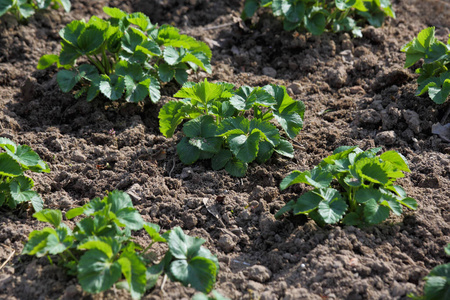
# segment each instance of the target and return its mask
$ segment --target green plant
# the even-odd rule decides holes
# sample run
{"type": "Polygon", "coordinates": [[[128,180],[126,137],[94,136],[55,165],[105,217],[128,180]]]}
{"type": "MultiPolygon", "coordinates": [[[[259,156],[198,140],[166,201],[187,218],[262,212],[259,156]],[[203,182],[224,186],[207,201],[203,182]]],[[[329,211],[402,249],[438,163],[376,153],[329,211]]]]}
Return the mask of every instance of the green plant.
{"type": "Polygon", "coordinates": [[[205,240],[188,236],[178,226],[160,235],[158,225],[144,222],[141,216],[133,206],[130,197],[125,192],[113,191],[102,199],[95,198],[82,207],[74,208],[66,213],[66,219],[72,219],[83,214],[87,216],[77,222],[73,231],[62,220],[62,213],[58,210],[45,209],[32,215],[40,221],[50,223],[54,228],[47,227],[42,230],[37,230],[30,233],[28,243],[24,246],[23,254],[34,255],[38,257],[48,256],[51,262],[50,255],[59,255],[59,262],[66,267],[71,275],[76,275],[82,288],[89,293],[97,293],[111,288],[115,283],[117,287],[126,289],[130,292],[132,297],[138,299],[148,290],[155,286],[159,276],[163,273],[172,280],[181,282],[185,286],[189,285],[201,292],[208,293],[212,290],[219,267],[218,259],[208,250],[201,246],[205,240]],[[143,228],[153,241],[145,248],[135,243],[131,232],[143,228]],[[148,251],[156,243],[167,243],[169,249],[159,263],[153,264],[156,254],[148,251]]]}
{"type": "Polygon", "coordinates": [[[395,18],[395,14],[392,8],[390,0],[272,0],[246,0],[242,16],[243,20],[252,16],[259,7],[270,7],[276,17],[282,17],[285,30],[303,29],[304,28],[315,35],[319,35],[328,30],[333,32],[350,31],[356,36],[361,37],[361,27],[357,25],[366,22],[376,27],[381,27],[384,21],[385,17],[390,17],[395,18]]]}
{"type": "Polygon", "coordinates": [[[19,20],[28,18],[35,13],[35,10],[40,9],[46,9],[49,7],[56,9],[62,6],[66,12],[69,12],[71,8],[71,4],[69,0],[7,0],[0,0],[0,17],[5,14],[9,12],[15,16],[19,20]]]}
{"type": "Polygon", "coordinates": [[[187,83],[173,97],[184,98],[180,101],[171,101],[164,105],[159,114],[160,131],[167,137],[171,137],[179,124],[184,120],[190,120],[183,125],[184,136],[177,146],[177,152],[181,161],[186,164],[191,164],[200,159],[210,159],[214,170],[224,169],[233,176],[241,177],[245,175],[250,162],[255,161],[262,163],[266,162],[274,152],[292,158],[294,153],[292,145],[282,137],[277,127],[268,121],[275,119],[288,137],[293,138],[297,135],[303,126],[304,104],[289,97],[284,87],[273,85],[254,88],[243,86],[234,91],[234,84],[224,83],[210,83],[206,80],[199,84],[187,83]],[[246,116],[251,116],[250,121],[246,116]]]}
{"type": "Polygon", "coordinates": [[[379,156],[375,156],[382,148],[375,148],[363,151],[357,147],[342,146],[336,149],[332,155],[322,160],[320,164],[310,171],[294,171],[283,180],[280,185],[281,191],[296,183],[303,183],[313,186],[314,189],[303,194],[297,200],[288,202],[281,210],[276,213],[275,217],[279,217],[284,213],[292,210],[294,214],[307,214],[320,225],[337,223],[342,219],[343,224],[350,225],[377,224],[388,218],[391,210],[395,215],[402,215],[402,205],[414,210],[418,207],[414,199],[406,196],[404,189],[398,185],[394,185],[396,179],[404,177],[403,172],[410,172],[406,159],[400,154],[395,151],[387,151],[379,156]]]}
{"type": "Polygon", "coordinates": [[[100,92],[110,100],[119,100],[125,92],[125,100],[129,102],[142,102],[148,95],[152,102],[157,102],[160,98],[160,81],[169,82],[174,78],[181,85],[187,81],[189,68],[195,71],[201,68],[207,72],[211,72],[211,51],[206,44],[186,35],[180,34],[177,28],[167,25],[158,26],[151,23],[149,18],[141,13],[128,14],[116,8],[103,7],[104,12],[112,18],[104,20],[94,16],[87,22],[77,20],[73,21],[60,31],[62,49],[59,55],[44,55],[39,61],[37,69],[45,69],[55,63],[61,68],[57,75],[57,82],[63,92],[70,92],[79,82],[81,87],[75,96],[78,97],[85,93],[87,102],[93,100],[100,92]],[[87,63],[77,64],[76,62],[81,56],[87,63]]]}
{"type": "MultiPolygon", "coordinates": [[[[417,296],[410,294],[407,296],[416,300],[435,300],[450,299],[450,263],[446,263],[448,264],[439,265],[432,269],[428,275],[424,278],[426,282],[424,288],[424,296],[417,296]]],[[[446,245],[445,250],[446,254],[450,256],[450,244],[446,245]]]]}
{"type": "Polygon", "coordinates": [[[33,207],[36,212],[42,210],[43,206],[43,202],[38,193],[32,190],[34,186],[34,182],[31,178],[24,175],[25,171],[29,170],[33,172],[51,172],[48,166],[28,145],[17,145],[12,141],[6,138],[0,137],[0,147],[6,151],[0,154],[0,206],[7,205],[12,209],[16,208],[21,203],[30,201],[33,207]]]}
{"type": "Polygon", "coordinates": [[[422,67],[417,69],[416,73],[420,74],[419,78],[417,79],[418,87],[416,95],[421,95],[427,92],[429,96],[435,103],[440,104],[444,103],[447,99],[450,93],[450,41],[447,42],[447,45],[439,41],[435,37],[435,27],[430,27],[421,31],[416,38],[415,38],[403,47],[402,47],[401,51],[406,53],[405,69],[413,65],[421,59],[425,59],[422,67]]]}

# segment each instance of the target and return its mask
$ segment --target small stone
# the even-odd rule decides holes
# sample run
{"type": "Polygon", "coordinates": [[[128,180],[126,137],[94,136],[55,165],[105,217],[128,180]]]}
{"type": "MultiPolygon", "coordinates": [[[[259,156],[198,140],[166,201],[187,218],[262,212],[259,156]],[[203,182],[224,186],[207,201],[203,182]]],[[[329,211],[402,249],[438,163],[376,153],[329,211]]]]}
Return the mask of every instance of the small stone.
{"type": "Polygon", "coordinates": [[[420,119],[419,115],[414,111],[410,110],[404,110],[403,112],[403,116],[410,129],[415,133],[417,134],[421,132],[420,119]]]}
{"type": "Polygon", "coordinates": [[[236,242],[232,235],[227,233],[222,235],[221,236],[217,243],[220,248],[225,252],[229,252],[233,250],[236,245],[236,242]]]}
{"type": "Polygon", "coordinates": [[[303,87],[298,83],[294,83],[290,84],[287,88],[290,88],[294,94],[302,94],[303,92],[303,87]]]}
{"type": "Polygon", "coordinates": [[[396,136],[395,132],[391,130],[392,131],[387,131],[379,132],[375,137],[375,141],[377,144],[388,145],[393,145],[396,140],[396,136]]]}
{"type": "Polygon", "coordinates": [[[266,267],[261,265],[255,265],[251,267],[250,267],[248,271],[249,271],[248,274],[249,279],[254,280],[258,282],[263,283],[267,281],[271,278],[272,274],[270,270],[266,267]]]}
{"type": "Polygon", "coordinates": [[[186,229],[190,230],[194,228],[195,228],[198,223],[198,221],[197,217],[193,214],[189,213],[183,217],[183,221],[186,228],[186,229]]]}
{"type": "Polygon", "coordinates": [[[277,76],[277,72],[274,68],[270,67],[264,67],[262,70],[263,74],[267,76],[275,78],[277,76]]]}
{"type": "Polygon", "coordinates": [[[86,162],[87,159],[88,158],[79,151],[77,150],[72,154],[72,158],[75,162],[82,163],[86,162]]]}
{"type": "Polygon", "coordinates": [[[354,86],[350,88],[350,93],[353,94],[365,94],[365,90],[360,86],[354,86]]]}
{"type": "Polygon", "coordinates": [[[335,69],[330,69],[327,76],[327,83],[331,86],[335,88],[339,88],[346,84],[347,78],[347,74],[346,70],[344,66],[341,66],[335,69]]]}
{"type": "Polygon", "coordinates": [[[350,39],[347,39],[342,41],[341,46],[342,50],[350,50],[352,52],[354,51],[354,47],[353,44],[350,39]]]}
{"type": "Polygon", "coordinates": [[[187,179],[191,177],[193,173],[193,172],[192,168],[188,167],[187,168],[183,168],[182,172],[180,176],[181,179],[187,179]]]}

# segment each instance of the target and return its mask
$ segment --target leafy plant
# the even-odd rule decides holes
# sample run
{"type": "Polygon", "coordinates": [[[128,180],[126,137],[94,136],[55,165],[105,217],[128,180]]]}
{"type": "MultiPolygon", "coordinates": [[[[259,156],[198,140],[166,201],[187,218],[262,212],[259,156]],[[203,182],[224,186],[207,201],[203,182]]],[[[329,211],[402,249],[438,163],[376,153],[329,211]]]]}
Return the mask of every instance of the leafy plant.
{"type": "Polygon", "coordinates": [[[180,101],[171,101],[164,105],[159,114],[160,131],[167,137],[171,137],[180,123],[184,120],[190,120],[183,125],[184,136],[177,146],[177,152],[181,161],[186,164],[191,164],[200,159],[211,159],[212,169],[217,170],[224,168],[230,174],[237,177],[245,176],[249,164],[255,160],[259,163],[265,163],[275,151],[284,156],[292,158],[294,153],[292,145],[282,137],[277,127],[268,121],[275,119],[289,138],[294,138],[302,128],[305,107],[301,101],[296,101],[289,97],[284,87],[273,85],[254,88],[243,86],[236,90],[233,84],[225,83],[209,83],[206,79],[201,84],[187,83],[173,97],[184,98],[180,101]],[[250,121],[246,116],[251,116],[250,121]]]}
{"type": "Polygon", "coordinates": [[[86,93],[86,100],[91,101],[101,92],[104,96],[113,101],[118,100],[125,94],[125,101],[130,102],[142,102],[148,95],[152,102],[157,102],[160,98],[160,81],[168,82],[174,79],[181,85],[187,81],[189,68],[197,72],[199,68],[211,73],[211,51],[206,44],[186,35],[180,34],[177,28],[167,25],[158,26],[151,23],[149,18],[140,12],[128,14],[116,8],[103,7],[104,12],[111,17],[107,21],[94,16],[87,22],[77,20],[73,21],[60,31],[62,47],[59,56],[54,54],[42,56],[38,64],[37,69],[44,69],[56,63],[59,68],[64,68],[57,73],[57,82],[63,92],[69,92],[79,83],[81,87],[76,93],[76,98],[86,93]],[[81,57],[85,58],[82,64],[77,64],[77,60],[81,57]]]}
{"type": "Polygon", "coordinates": [[[19,20],[28,18],[34,14],[36,9],[46,9],[49,7],[56,9],[58,9],[61,5],[67,13],[71,8],[70,0],[9,0],[0,0],[0,17],[8,12],[12,14],[19,20]]]}
{"type": "Polygon", "coordinates": [[[36,230],[30,233],[28,243],[24,246],[23,254],[34,255],[38,257],[53,255],[59,255],[61,263],[69,269],[69,274],[76,275],[82,288],[89,293],[98,293],[109,289],[114,285],[128,290],[133,298],[138,299],[148,290],[155,286],[159,276],[164,273],[172,280],[181,282],[185,286],[191,286],[197,290],[206,293],[212,291],[219,268],[218,260],[209,250],[201,246],[205,240],[188,236],[178,226],[162,234],[158,225],[144,222],[141,216],[133,206],[130,197],[125,192],[113,191],[102,199],[95,198],[85,205],[71,210],[66,213],[66,219],[72,219],[83,214],[87,216],[77,222],[74,230],[62,222],[62,213],[58,210],[45,209],[32,215],[40,221],[50,223],[54,227],[47,227],[41,230],[36,230]],[[132,231],[144,229],[153,241],[145,248],[135,243],[131,235],[132,231]],[[152,258],[157,255],[148,251],[156,243],[167,243],[169,250],[158,264],[154,264],[152,258]]]}
{"type": "Polygon", "coordinates": [[[395,18],[395,14],[392,8],[390,0],[272,0],[246,0],[242,15],[242,19],[251,18],[259,7],[270,7],[274,15],[283,19],[284,30],[305,29],[315,35],[319,35],[328,30],[333,32],[350,31],[356,36],[362,37],[360,25],[366,21],[370,24],[376,27],[381,27],[384,21],[385,17],[390,17],[395,18]]]}
{"type": "Polygon", "coordinates": [[[435,37],[435,27],[430,27],[421,31],[416,38],[411,41],[402,48],[401,51],[406,53],[405,69],[413,65],[421,59],[425,59],[422,67],[417,69],[416,73],[420,74],[419,78],[417,79],[418,87],[416,95],[421,95],[427,92],[429,96],[435,103],[440,104],[444,103],[447,99],[450,93],[450,73],[449,69],[450,65],[450,41],[445,44],[439,41],[435,37]]]}
{"type": "MultiPolygon", "coordinates": [[[[407,296],[416,300],[433,300],[450,299],[450,263],[446,263],[448,264],[439,265],[432,269],[428,275],[424,278],[426,282],[424,289],[424,295],[420,296],[414,296],[412,293],[407,296]]],[[[445,250],[446,254],[450,256],[450,244],[446,245],[445,250]]]]}
{"type": "Polygon", "coordinates": [[[388,218],[391,210],[396,215],[402,215],[402,205],[414,210],[418,207],[414,199],[406,196],[404,189],[398,185],[394,185],[396,179],[404,177],[403,172],[410,172],[406,159],[400,154],[395,151],[387,151],[379,156],[375,156],[382,148],[375,148],[365,151],[357,147],[342,146],[336,149],[332,155],[322,160],[320,164],[310,171],[294,171],[285,178],[280,185],[281,191],[296,183],[303,183],[313,186],[314,189],[303,194],[297,200],[288,202],[274,217],[278,218],[286,212],[291,211],[296,215],[305,214],[309,216],[320,225],[338,223],[342,220],[342,224],[351,225],[376,224],[388,218]]]}
{"type": "Polygon", "coordinates": [[[0,207],[7,204],[12,210],[20,204],[24,202],[30,201],[33,207],[36,212],[42,210],[43,206],[43,202],[38,193],[32,190],[34,186],[34,182],[31,178],[24,175],[25,171],[29,170],[33,172],[51,172],[48,166],[28,145],[17,145],[9,139],[0,137],[0,146],[5,152],[0,153],[0,207]]]}

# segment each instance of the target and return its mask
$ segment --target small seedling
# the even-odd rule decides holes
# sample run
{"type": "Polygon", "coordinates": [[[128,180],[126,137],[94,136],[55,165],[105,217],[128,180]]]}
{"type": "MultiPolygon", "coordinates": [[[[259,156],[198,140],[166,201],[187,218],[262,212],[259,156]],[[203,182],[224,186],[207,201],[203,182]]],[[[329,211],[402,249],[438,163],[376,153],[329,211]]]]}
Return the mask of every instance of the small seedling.
{"type": "Polygon", "coordinates": [[[9,139],[0,137],[0,146],[5,152],[0,153],[0,207],[6,205],[14,210],[19,204],[30,201],[36,213],[43,209],[43,202],[38,193],[32,190],[34,186],[34,181],[29,177],[25,176],[25,171],[29,170],[33,172],[51,172],[48,166],[28,145],[17,145],[9,139]]]}
{"type": "Polygon", "coordinates": [[[98,293],[110,289],[113,285],[128,290],[134,299],[140,299],[145,292],[154,288],[160,275],[168,276],[171,280],[180,282],[186,286],[190,286],[203,293],[208,293],[212,291],[219,268],[217,257],[211,254],[209,250],[201,246],[206,240],[185,235],[181,228],[177,227],[162,234],[158,225],[145,222],[134,207],[128,194],[118,191],[113,191],[102,199],[95,198],[82,207],[74,208],[66,213],[66,218],[70,219],[84,215],[77,223],[73,230],[62,222],[62,211],[46,209],[32,215],[40,221],[50,223],[53,227],[47,227],[41,230],[36,230],[30,233],[28,243],[24,246],[23,254],[33,255],[40,257],[54,255],[60,256],[58,262],[67,268],[69,274],[76,276],[83,290],[90,293],[98,293]],[[153,241],[145,247],[137,244],[131,235],[133,230],[145,230],[153,241]],[[157,254],[150,252],[151,248],[156,243],[168,243],[168,250],[159,263],[155,264],[152,259],[157,254]]]}
{"type": "Polygon", "coordinates": [[[396,18],[390,0],[319,0],[315,1],[307,0],[246,0],[242,17],[244,19],[251,18],[259,7],[270,7],[275,17],[281,17],[283,20],[284,29],[289,31],[292,30],[305,29],[315,35],[319,35],[326,31],[339,32],[343,31],[352,32],[354,36],[361,37],[361,27],[366,21],[370,24],[376,27],[381,27],[386,17],[396,18]]]}
{"type": "Polygon", "coordinates": [[[224,168],[231,176],[241,177],[246,174],[249,162],[265,163],[276,152],[281,155],[292,158],[294,153],[293,147],[289,141],[283,138],[280,130],[269,121],[274,119],[284,131],[288,138],[295,138],[303,126],[304,104],[289,97],[284,87],[273,85],[254,88],[243,86],[236,90],[233,84],[225,83],[209,83],[206,79],[201,84],[188,83],[173,96],[184,99],[180,101],[171,101],[164,105],[159,114],[160,131],[167,137],[171,137],[182,120],[190,120],[183,125],[184,136],[177,146],[177,152],[181,161],[186,164],[191,164],[200,159],[211,159],[212,169],[217,170],[224,168]],[[253,117],[248,120],[247,116],[253,117]]]}
{"type": "Polygon", "coordinates": [[[445,44],[439,41],[435,37],[435,27],[430,27],[421,31],[418,36],[403,47],[401,51],[406,53],[406,57],[405,68],[411,67],[420,60],[424,60],[422,67],[417,69],[416,73],[421,74],[417,80],[418,86],[416,95],[419,96],[427,92],[429,96],[435,103],[440,104],[444,103],[447,99],[450,93],[450,41],[445,44]]]}
{"type": "Polygon", "coordinates": [[[110,100],[115,101],[120,99],[125,95],[125,101],[137,103],[144,100],[148,95],[152,102],[156,103],[160,98],[160,82],[170,82],[173,78],[181,85],[187,81],[189,68],[197,72],[199,68],[211,73],[211,51],[205,43],[200,42],[189,36],[180,34],[177,28],[167,25],[158,26],[151,23],[149,18],[140,12],[128,14],[116,8],[103,7],[104,12],[111,17],[107,21],[94,16],[88,22],[75,20],[70,23],[60,31],[62,49],[59,55],[52,54],[42,56],[38,64],[37,69],[45,69],[56,63],[58,68],[62,68],[57,75],[57,82],[63,92],[69,92],[79,85],[75,97],[79,97],[86,93],[86,100],[91,101],[100,93],[110,100]],[[83,60],[83,64],[76,64],[79,59],[83,60]]]}
{"type": "Polygon", "coordinates": [[[66,12],[69,12],[71,8],[71,4],[69,0],[8,0],[0,0],[0,17],[8,12],[12,14],[19,20],[27,19],[34,14],[36,10],[41,9],[46,9],[50,7],[56,9],[62,6],[66,12]]]}
{"type": "Polygon", "coordinates": [[[281,191],[296,183],[303,183],[313,186],[314,189],[303,194],[296,201],[292,200],[276,213],[275,217],[279,218],[284,212],[293,211],[294,215],[303,214],[308,215],[320,225],[337,223],[341,221],[347,225],[379,224],[388,218],[391,211],[397,215],[402,215],[402,205],[413,210],[417,209],[417,203],[413,198],[407,197],[406,193],[402,187],[393,183],[398,179],[404,177],[403,172],[410,172],[406,159],[400,154],[395,151],[387,151],[379,156],[375,156],[382,148],[376,148],[364,151],[357,147],[342,146],[336,149],[331,156],[327,157],[316,167],[310,171],[294,171],[283,180],[280,185],[281,191]]]}

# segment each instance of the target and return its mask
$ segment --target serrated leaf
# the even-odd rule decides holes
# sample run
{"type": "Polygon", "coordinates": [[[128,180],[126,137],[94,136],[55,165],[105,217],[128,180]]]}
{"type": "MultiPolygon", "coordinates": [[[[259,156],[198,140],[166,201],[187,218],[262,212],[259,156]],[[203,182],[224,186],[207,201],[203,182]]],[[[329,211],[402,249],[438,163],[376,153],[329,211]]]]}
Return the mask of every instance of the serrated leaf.
{"type": "Polygon", "coordinates": [[[355,163],[354,168],[358,175],[362,177],[365,180],[375,183],[379,184],[383,184],[383,185],[388,183],[389,179],[387,172],[383,168],[382,164],[376,159],[364,158],[359,160],[355,163]]]}
{"type": "Polygon", "coordinates": [[[122,224],[124,224],[120,226],[124,226],[132,230],[138,230],[142,229],[144,222],[141,216],[137,210],[131,207],[127,207],[129,208],[125,208],[121,209],[115,213],[116,216],[118,221],[122,224]]]}
{"type": "Polygon", "coordinates": [[[355,212],[351,212],[347,214],[346,214],[344,218],[342,219],[342,223],[346,225],[357,226],[361,225],[363,223],[359,215],[355,212]]]}
{"type": "Polygon", "coordinates": [[[38,195],[35,191],[30,190],[34,185],[32,179],[24,176],[19,176],[13,178],[10,183],[10,193],[11,197],[16,203],[16,204],[24,202],[29,201],[34,197],[38,195]]]}
{"type": "Polygon", "coordinates": [[[160,111],[158,116],[159,120],[159,128],[161,132],[165,137],[169,137],[173,136],[174,132],[177,127],[183,120],[186,116],[186,112],[181,108],[185,106],[184,102],[176,101],[170,101],[164,105],[160,111]]]}
{"type": "Polygon", "coordinates": [[[225,167],[227,164],[232,158],[232,154],[230,150],[226,149],[221,149],[219,152],[212,157],[211,162],[213,170],[219,170],[225,167]]]}
{"type": "Polygon", "coordinates": [[[173,79],[175,75],[175,70],[169,65],[170,64],[164,63],[159,66],[158,71],[159,78],[164,82],[169,82],[173,79]]]}
{"type": "Polygon", "coordinates": [[[309,15],[309,17],[304,19],[306,29],[314,35],[320,35],[324,32],[326,25],[326,17],[324,13],[320,11],[318,11],[309,15]]]}
{"type": "Polygon", "coordinates": [[[0,153],[0,175],[4,176],[13,177],[22,175],[23,173],[22,169],[20,164],[9,155],[6,153],[0,153]]]}
{"type": "Polygon", "coordinates": [[[6,152],[23,167],[27,169],[30,167],[38,166],[41,161],[41,160],[38,154],[33,151],[30,146],[24,145],[18,145],[15,152],[12,152],[8,149],[6,149],[6,152]]]}
{"type": "Polygon", "coordinates": [[[216,136],[216,131],[217,125],[216,127],[215,121],[213,117],[209,115],[203,115],[187,122],[183,127],[183,131],[187,137],[202,137],[207,138],[216,136]]]}
{"type": "Polygon", "coordinates": [[[184,164],[188,164],[188,165],[193,163],[199,159],[201,150],[194,146],[189,143],[189,138],[185,137],[183,137],[183,139],[178,143],[177,148],[177,152],[180,159],[184,164]]]}
{"type": "Polygon", "coordinates": [[[409,209],[416,210],[418,206],[417,201],[415,199],[408,197],[401,199],[400,202],[401,204],[409,208],[409,209]]]}
{"type": "Polygon", "coordinates": [[[33,217],[42,222],[47,222],[51,224],[55,227],[59,226],[62,220],[62,214],[60,210],[59,210],[46,209],[39,212],[36,212],[33,216],[33,217]]]}
{"type": "Polygon", "coordinates": [[[275,147],[280,144],[280,135],[278,129],[267,121],[264,121],[256,119],[252,119],[250,123],[249,131],[252,132],[256,129],[261,133],[261,138],[267,141],[275,147]]]}
{"type": "Polygon", "coordinates": [[[46,250],[42,250],[46,247],[47,243],[47,239],[49,235],[53,234],[54,230],[50,228],[46,228],[46,229],[38,231],[36,230],[31,232],[29,236],[28,241],[24,248],[21,254],[36,255],[37,257],[41,257],[46,254],[46,250]]]}
{"type": "Polygon", "coordinates": [[[288,21],[293,23],[297,23],[301,22],[305,14],[305,3],[303,2],[293,2],[283,1],[281,7],[282,12],[288,21]]]}
{"type": "Polygon", "coordinates": [[[126,13],[119,9],[114,7],[115,8],[109,7],[103,7],[103,11],[108,15],[113,18],[120,19],[126,17],[127,15],[126,13]]]}
{"type": "Polygon", "coordinates": [[[293,103],[282,111],[276,111],[273,113],[274,117],[291,139],[294,139],[303,127],[303,121],[301,116],[297,113],[298,107],[297,103],[293,103]]]}
{"type": "Polygon", "coordinates": [[[216,133],[217,136],[223,136],[227,137],[233,134],[244,134],[242,135],[249,133],[250,125],[250,121],[247,119],[243,117],[231,117],[223,120],[222,121],[218,126],[216,133]]]}
{"type": "Polygon", "coordinates": [[[380,155],[380,158],[384,161],[388,161],[394,165],[397,169],[407,172],[410,172],[407,162],[405,157],[399,153],[395,151],[387,151],[380,155]]]}
{"type": "Polygon", "coordinates": [[[83,30],[77,39],[77,44],[79,52],[84,55],[91,54],[98,49],[102,45],[105,40],[104,36],[104,32],[99,28],[93,25],[90,25],[83,30]]]}
{"type": "Polygon", "coordinates": [[[13,5],[13,0],[4,0],[0,1],[0,16],[4,15],[4,14],[10,10],[13,5]]]}
{"type": "Polygon", "coordinates": [[[129,290],[133,299],[140,299],[146,290],[146,273],[147,269],[143,261],[136,253],[132,252],[124,251],[121,255],[117,262],[120,264],[122,273],[126,279],[128,284],[129,290]]]}
{"type": "Polygon", "coordinates": [[[260,132],[257,131],[250,134],[250,136],[233,134],[228,137],[228,143],[231,151],[236,157],[238,159],[245,163],[249,163],[255,159],[259,150],[260,132]]]}
{"type": "Polygon", "coordinates": [[[10,152],[15,153],[17,148],[17,145],[11,140],[7,138],[0,137],[0,147],[1,147],[5,150],[7,150],[7,148],[10,152]]]}
{"type": "Polygon", "coordinates": [[[276,152],[279,154],[289,158],[293,158],[294,156],[294,149],[291,143],[288,141],[284,139],[281,139],[279,144],[274,148],[275,152],[276,152]]]}
{"type": "Polygon", "coordinates": [[[270,143],[266,141],[261,141],[259,144],[259,150],[256,159],[257,162],[261,164],[267,162],[265,161],[269,160],[272,155],[274,151],[274,148],[271,143],[270,143]]]}
{"type": "Polygon", "coordinates": [[[209,293],[212,289],[214,285],[217,272],[217,268],[215,264],[210,260],[202,257],[195,257],[189,261],[183,260],[177,260],[171,263],[169,269],[171,273],[175,279],[181,282],[186,286],[190,285],[197,290],[202,292],[209,293]]]}
{"type": "Polygon", "coordinates": [[[166,239],[161,236],[159,232],[160,230],[160,229],[159,225],[151,223],[147,223],[143,225],[143,227],[148,234],[154,243],[155,242],[166,242],[166,239]]]}
{"type": "Polygon", "coordinates": [[[74,71],[64,70],[65,69],[61,70],[57,73],[57,80],[58,84],[62,91],[66,93],[71,91],[76,84],[80,81],[82,77],[81,76],[78,72],[74,71]]]}
{"type": "Polygon", "coordinates": [[[276,213],[274,217],[277,219],[279,218],[285,213],[293,210],[296,202],[293,200],[291,200],[276,213]]]}
{"type": "Polygon", "coordinates": [[[124,78],[113,74],[109,77],[105,75],[101,75],[101,80],[99,84],[99,88],[102,94],[103,94],[109,99],[113,101],[120,99],[122,97],[124,90],[125,87],[124,78]]]}
{"type": "Polygon", "coordinates": [[[78,280],[84,291],[91,293],[96,293],[107,290],[121,277],[121,265],[116,261],[111,261],[105,253],[97,249],[93,249],[86,252],[81,258],[78,265],[78,280]]]}
{"type": "Polygon", "coordinates": [[[301,214],[306,214],[316,209],[321,201],[322,201],[322,198],[318,195],[312,191],[310,191],[301,195],[297,200],[293,206],[293,211],[294,215],[301,214]]]}
{"type": "Polygon", "coordinates": [[[327,224],[334,224],[338,222],[343,216],[348,207],[344,199],[340,198],[336,199],[334,199],[331,202],[325,201],[320,202],[318,206],[318,212],[327,224]]]}
{"type": "Polygon", "coordinates": [[[382,222],[388,218],[390,210],[389,207],[383,206],[384,205],[380,205],[373,199],[371,199],[366,202],[365,201],[364,212],[364,216],[367,222],[371,224],[377,224],[382,222]]]}
{"type": "Polygon", "coordinates": [[[204,239],[192,237],[185,234],[180,227],[176,227],[170,231],[168,238],[169,249],[171,253],[175,258],[180,259],[188,259],[192,258],[195,253],[199,251],[200,247],[205,241],[204,239]]]}
{"type": "Polygon", "coordinates": [[[72,246],[74,241],[74,237],[70,235],[68,234],[70,234],[67,227],[56,228],[55,233],[56,234],[50,234],[47,238],[47,243],[45,247],[45,249],[49,254],[54,255],[61,253],[62,253],[72,246]]]}
{"type": "Polygon", "coordinates": [[[224,88],[221,84],[209,83],[205,77],[205,80],[191,87],[182,87],[180,91],[178,91],[173,97],[182,98],[186,98],[190,99],[192,104],[195,105],[199,102],[205,105],[212,100],[216,99],[221,98],[224,88]]]}
{"type": "Polygon", "coordinates": [[[47,68],[54,64],[59,62],[59,56],[57,55],[51,54],[49,55],[44,55],[40,58],[38,62],[37,69],[42,70],[47,68]]]}
{"type": "Polygon", "coordinates": [[[225,166],[225,170],[231,175],[237,177],[241,177],[245,176],[248,167],[247,163],[245,163],[233,157],[231,160],[229,160],[225,166]]]}

